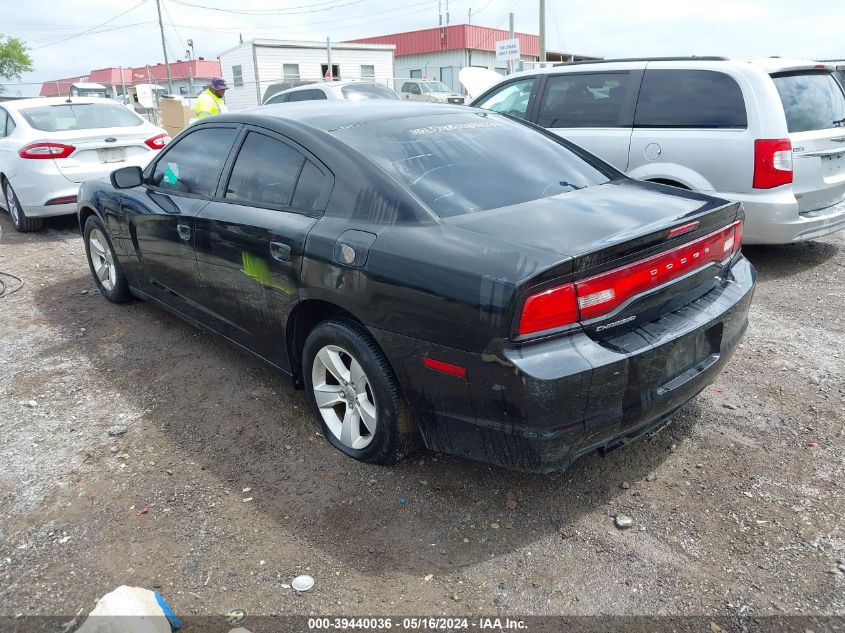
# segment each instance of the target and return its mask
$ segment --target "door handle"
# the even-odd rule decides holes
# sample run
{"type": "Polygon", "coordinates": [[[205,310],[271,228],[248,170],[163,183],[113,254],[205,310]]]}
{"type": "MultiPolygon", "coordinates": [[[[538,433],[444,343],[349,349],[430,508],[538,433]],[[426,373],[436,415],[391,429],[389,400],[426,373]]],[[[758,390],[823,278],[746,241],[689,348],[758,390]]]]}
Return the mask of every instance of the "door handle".
{"type": "Polygon", "coordinates": [[[278,261],[286,262],[290,261],[291,253],[291,248],[289,245],[279,242],[270,242],[270,252],[272,257],[278,261]]]}
{"type": "Polygon", "coordinates": [[[177,231],[180,238],[186,241],[189,241],[191,237],[191,230],[189,226],[182,224],[177,224],[177,231]]]}

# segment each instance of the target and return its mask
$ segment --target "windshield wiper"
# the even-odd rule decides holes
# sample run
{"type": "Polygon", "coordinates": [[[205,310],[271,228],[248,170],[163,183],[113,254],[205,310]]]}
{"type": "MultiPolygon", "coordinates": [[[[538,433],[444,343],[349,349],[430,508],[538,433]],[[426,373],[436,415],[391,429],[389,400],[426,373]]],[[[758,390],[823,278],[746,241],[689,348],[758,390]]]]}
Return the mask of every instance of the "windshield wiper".
{"type": "Polygon", "coordinates": [[[563,181],[559,181],[560,186],[567,187],[569,187],[575,190],[579,190],[583,188],[583,186],[579,186],[562,180],[563,181]]]}
{"type": "Polygon", "coordinates": [[[834,120],[832,123],[833,127],[845,126],[845,118],[843,118],[838,120],[834,120]]]}

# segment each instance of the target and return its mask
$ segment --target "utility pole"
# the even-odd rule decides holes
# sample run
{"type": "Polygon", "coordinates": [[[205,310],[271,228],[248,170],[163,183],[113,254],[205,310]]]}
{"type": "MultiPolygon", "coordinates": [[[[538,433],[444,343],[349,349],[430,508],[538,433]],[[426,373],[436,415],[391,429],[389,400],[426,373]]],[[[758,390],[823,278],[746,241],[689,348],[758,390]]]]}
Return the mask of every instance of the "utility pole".
{"type": "Polygon", "coordinates": [[[539,0],[539,32],[540,62],[545,62],[546,54],[546,44],[545,21],[545,15],[546,11],[545,6],[545,0],[539,0]]]}
{"type": "Polygon", "coordinates": [[[122,66],[120,66],[119,68],[122,90],[124,99],[123,99],[125,103],[127,100],[127,94],[124,74],[122,66]]]}
{"type": "MultiPolygon", "coordinates": [[[[327,37],[327,69],[328,81],[333,81],[334,79],[331,57],[331,48],[330,37],[327,37]]],[[[325,76],[323,80],[326,80],[325,76]]]]}
{"type": "Polygon", "coordinates": [[[468,10],[468,24],[471,24],[471,18],[472,10],[470,7],[468,10]]]}
{"type": "MultiPolygon", "coordinates": [[[[514,39],[514,15],[511,11],[509,14],[509,39],[514,39]]],[[[512,74],[514,71],[514,60],[508,60],[508,66],[507,70],[508,74],[512,74]]]]}
{"type": "Polygon", "coordinates": [[[166,48],[165,37],[161,11],[160,0],[156,0],[156,3],[161,36],[162,47],[168,85],[168,94],[173,94],[173,90],[166,48]]]}

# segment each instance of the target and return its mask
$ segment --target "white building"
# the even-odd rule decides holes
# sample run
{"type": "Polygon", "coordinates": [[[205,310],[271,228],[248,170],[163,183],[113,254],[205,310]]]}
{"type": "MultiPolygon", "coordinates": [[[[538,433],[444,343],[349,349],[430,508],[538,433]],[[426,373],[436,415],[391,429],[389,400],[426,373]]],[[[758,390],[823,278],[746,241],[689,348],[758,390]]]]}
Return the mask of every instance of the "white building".
{"type": "MultiPolygon", "coordinates": [[[[229,85],[225,100],[230,111],[252,107],[260,104],[265,92],[270,85],[288,81],[322,80],[328,71],[328,53],[326,43],[261,39],[254,39],[227,50],[219,55],[222,76],[229,85]]],[[[394,45],[372,44],[339,43],[331,45],[331,73],[334,78],[346,80],[367,80],[381,82],[393,87],[394,69],[393,61],[394,45]]]]}

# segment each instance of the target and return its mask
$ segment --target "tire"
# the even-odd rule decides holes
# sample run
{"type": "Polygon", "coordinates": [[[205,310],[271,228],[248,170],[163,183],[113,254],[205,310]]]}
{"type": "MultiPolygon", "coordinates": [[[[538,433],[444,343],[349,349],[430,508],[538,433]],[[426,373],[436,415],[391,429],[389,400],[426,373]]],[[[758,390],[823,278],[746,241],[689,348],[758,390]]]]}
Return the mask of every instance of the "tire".
{"type": "Polygon", "coordinates": [[[334,446],[354,459],[372,464],[395,464],[416,450],[418,439],[416,429],[409,415],[391,367],[381,351],[362,326],[352,320],[332,319],[320,323],[311,332],[305,341],[302,362],[306,390],[324,436],[334,446]]]}
{"type": "Polygon", "coordinates": [[[5,200],[7,210],[17,231],[22,233],[39,231],[43,226],[43,222],[42,218],[27,218],[10,182],[4,178],[2,183],[3,193],[5,200]]]}
{"type": "Polygon", "coordinates": [[[86,222],[83,232],[86,256],[93,278],[101,294],[110,301],[116,303],[123,303],[131,300],[131,295],[127,281],[105,227],[102,221],[96,216],[92,215],[86,222]]]}

